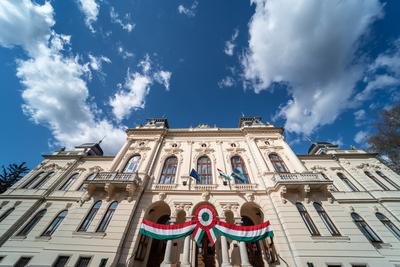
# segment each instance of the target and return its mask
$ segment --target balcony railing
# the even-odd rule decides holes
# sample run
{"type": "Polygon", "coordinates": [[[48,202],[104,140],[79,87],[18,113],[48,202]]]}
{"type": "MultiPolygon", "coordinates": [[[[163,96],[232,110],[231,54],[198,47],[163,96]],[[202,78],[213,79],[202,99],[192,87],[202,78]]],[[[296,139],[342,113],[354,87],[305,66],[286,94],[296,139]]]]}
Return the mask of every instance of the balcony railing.
{"type": "Polygon", "coordinates": [[[325,182],[329,181],[324,178],[321,174],[317,173],[277,173],[273,176],[272,180],[277,183],[283,183],[312,182],[325,182]]]}
{"type": "Polygon", "coordinates": [[[178,185],[176,184],[155,184],[154,186],[154,190],[169,191],[176,189],[178,185]]]}
{"type": "Polygon", "coordinates": [[[254,190],[256,189],[258,185],[256,184],[235,184],[234,183],[233,188],[239,191],[243,191],[254,190]]]}
{"type": "Polygon", "coordinates": [[[127,173],[109,172],[100,172],[91,180],[88,181],[89,183],[93,181],[94,182],[105,181],[103,182],[114,181],[120,182],[129,181],[134,181],[134,180],[137,175],[137,173],[127,173]]]}
{"type": "Polygon", "coordinates": [[[219,186],[216,184],[196,184],[193,186],[194,190],[201,191],[209,191],[214,190],[219,186]]]}

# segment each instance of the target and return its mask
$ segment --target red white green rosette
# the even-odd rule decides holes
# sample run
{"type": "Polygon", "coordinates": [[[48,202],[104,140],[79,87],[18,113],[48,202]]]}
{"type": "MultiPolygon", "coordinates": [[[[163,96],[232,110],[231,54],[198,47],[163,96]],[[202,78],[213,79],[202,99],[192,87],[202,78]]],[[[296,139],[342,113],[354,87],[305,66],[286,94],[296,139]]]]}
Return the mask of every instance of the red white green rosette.
{"type": "Polygon", "coordinates": [[[193,233],[194,241],[200,246],[203,237],[205,233],[206,233],[212,247],[218,239],[214,231],[214,227],[217,222],[217,214],[215,209],[211,205],[205,204],[198,207],[195,214],[194,220],[196,224],[196,227],[193,233]]]}

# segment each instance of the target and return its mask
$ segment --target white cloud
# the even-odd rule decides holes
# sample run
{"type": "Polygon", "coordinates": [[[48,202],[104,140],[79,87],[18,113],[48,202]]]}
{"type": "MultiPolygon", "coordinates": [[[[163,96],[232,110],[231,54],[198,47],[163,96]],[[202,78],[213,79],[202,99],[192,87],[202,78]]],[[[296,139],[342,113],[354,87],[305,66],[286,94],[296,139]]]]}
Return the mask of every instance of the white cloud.
{"type": "MultiPolygon", "coordinates": [[[[119,24],[122,28],[122,29],[127,31],[130,32],[134,29],[135,26],[136,25],[130,22],[125,22],[125,23],[120,19],[119,14],[115,11],[114,7],[111,7],[110,10],[110,14],[111,22],[114,23],[119,24]]],[[[131,15],[127,14],[126,13],[125,20],[129,20],[131,15]]]]}
{"type": "Polygon", "coordinates": [[[88,55],[90,61],[89,66],[95,71],[100,71],[102,70],[102,66],[103,62],[106,63],[110,64],[111,62],[111,61],[108,57],[102,56],[97,56],[99,57],[94,56],[91,54],[88,55]]]}
{"type": "Polygon", "coordinates": [[[167,90],[169,91],[170,85],[170,80],[172,73],[168,71],[167,71],[162,70],[156,73],[155,73],[154,77],[158,83],[162,84],[166,89],[167,90]]]}
{"type": "Polygon", "coordinates": [[[355,102],[360,103],[369,99],[373,98],[374,94],[378,91],[384,89],[392,91],[397,89],[400,84],[400,39],[394,43],[394,48],[385,53],[379,55],[371,65],[370,65],[365,78],[364,81],[367,84],[363,91],[362,91],[355,96],[355,102]]]}
{"type": "Polygon", "coordinates": [[[121,45],[120,44],[117,48],[118,54],[120,54],[124,59],[129,58],[134,56],[135,55],[131,52],[130,52],[127,50],[121,45]]]}
{"type": "Polygon", "coordinates": [[[245,86],[251,86],[257,93],[263,90],[267,90],[273,83],[284,83],[288,85],[291,98],[279,111],[279,115],[286,119],[285,128],[290,131],[309,135],[316,128],[322,125],[332,123],[341,112],[346,108],[356,82],[360,79],[363,71],[362,64],[354,65],[354,56],[360,37],[366,33],[370,24],[381,15],[382,7],[378,1],[311,1],[307,0],[299,1],[254,0],[256,10],[249,24],[249,48],[242,60],[245,82],[245,86]]]}
{"type": "Polygon", "coordinates": [[[144,59],[139,62],[138,67],[142,70],[131,73],[129,69],[123,87],[119,86],[119,90],[114,96],[109,99],[109,103],[112,108],[113,114],[118,121],[128,117],[133,111],[145,108],[145,97],[149,94],[151,86],[155,81],[163,85],[169,91],[169,80],[172,73],[164,70],[152,71],[153,67],[150,57],[147,54],[144,59]]]}
{"type": "Polygon", "coordinates": [[[78,5],[81,10],[84,13],[85,17],[85,23],[94,34],[95,31],[93,27],[92,24],[93,23],[97,21],[97,17],[99,13],[99,6],[96,2],[95,0],[78,0],[78,5]]]}
{"type": "Polygon", "coordinates": [[[231,76],[227,76],[218,82],[218,86],[221,88],[227,87],[231,87],[235,85],[235,81],[231,76]]]}
{"type": "Polygon", "coordinates": [[[366,118],[366,113],[364,109],[361,109],[359,110],[355,112],[354,111],[355,122],[356,126],[361,126],[365,120],[366,118]]]}
{"type": "Polygon", "coordinates": [[[225,54],[229,56],[233,56],[235,47],[235,41],[237,38],[239,34],[239,30],[237,29],[235,29],[233,35],[232,35],[230,40],[226,41],[224,51],[225,54]]]}
{"type": "Polygon", "coordinates": [[[368,133],[364,131],[361,131],[357,132],[354,138],[354,141],[359,144],[365,144],[368,133]]]}
{"type": "Polygon", "coordinates": [[[100,112],[88,100],[89,94],[86,82],[83,78],[88,72],[87,65],[79,62],[78,57],[64,56],[62,52],[65,46],[69,45],[70,37],[52,32],[51,28],[54,24],[53,10],[48,1],[42,7],[27,0],[23,1],[15,1],[7,3],[0,2],[0,29],[7,29],[12,32],[6,33],[0,30],[0,44],[7,47],[19,45],[23,47],[29,55],[30,59],[17,61],[17,75],[23,86],[22,96],[24,103],[22,107],[25,114],[31,118],[33,122],[46,126],[51,130],[57,144],[69,147],[86,142],[95,142],[106,136],[102,145],[106,153],[113,153],[117,151],[124,141],[126,136],[123,129],[112,125],[108,120],[96,117],[100,112]]]}
{"type": "Polygon", "coordinates": [[[182,4],[178,6],[178,11],[179,13],[187,16],[188,17],[194,17],[196,14],[196,9],[198,5],[198,2],[196,1],[194,1],[190,7],[186,7],[182,5],[182,4]]]}

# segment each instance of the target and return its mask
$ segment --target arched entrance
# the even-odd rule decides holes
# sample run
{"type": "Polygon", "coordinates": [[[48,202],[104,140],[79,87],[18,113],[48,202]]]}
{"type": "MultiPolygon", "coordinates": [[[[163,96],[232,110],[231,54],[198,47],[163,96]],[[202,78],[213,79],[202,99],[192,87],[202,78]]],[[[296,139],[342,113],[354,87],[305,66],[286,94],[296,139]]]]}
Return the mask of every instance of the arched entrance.
{"type": "MultiPolygon", "coordinates": [[[[166,247],[166,240],[163,240],[153,239],[147,264],[148,267],[156,266],[160,266],[164,258],[165,251],[166,247]]],[[[170,216],[168,215],[162,215],[157,221],[157,223],[162,224],[169,224],[170,216]]]]}
{"type": "MultiPolygon", "coordinates": [[[[207,236],[205,234],[202,240],[202,241],[202,242],[200,246],[196,244],[196,252],[195,263],[195,267],[212,267],[216,266],[216,255],[215,246],[211,246],[207,236]]],[[[203,204],[207,204],[211,205],[215,208],[213,205],[207,202],[200,202],[194,207],[192,211],[192,215],[194,216],[197,208],[198,207],[203,204]]]]}
{"type": "MultiPolygon", "coordinates": [[[[140,234],[138,238],[138,245],[136,250],[135,259],[138,265],[143,266],[160,266],[160,265],[164,259],[165,250],[167,241],[154,239],[140,234]]],[[[144,217],[145,219],[161,224],[169,224],[171,211],[169,207],[164,201],[159,201],[154,203],[148,208],[144,217]]],[[[131,265],[135,267],[135,264],[131,265]]]]}
{"type": "MultiPolygon", "coordinates": [[[[264,218],[263,214],[260,208],[256,205],[252,203],[247,203],[242,206],[241,211],[242,222],[243,226],[251,226],[257,224],[263,223],[264,218]]],[[[262,241],[252,242],[246,243],[247,251],[249,260],[252,266],[257,267],[264,267],[263,255],[262,250],[263,252],[263,246],[262,241]]]]}

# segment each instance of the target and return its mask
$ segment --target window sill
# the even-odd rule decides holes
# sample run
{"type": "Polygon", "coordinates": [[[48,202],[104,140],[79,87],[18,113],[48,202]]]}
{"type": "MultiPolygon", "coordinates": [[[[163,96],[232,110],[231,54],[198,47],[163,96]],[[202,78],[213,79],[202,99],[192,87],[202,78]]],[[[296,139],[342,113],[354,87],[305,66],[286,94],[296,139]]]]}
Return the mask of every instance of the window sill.
{"type": "Polygon", "coordinates": [[[51,240],[51,236],[38,236],[34,238],[37,240],[51,240]]]}
{"type": "Polygon", "coordinates": [[[346,241],[350,241],[350,238],[347,236],[311,236],[312,240],[316,241],[329,242],[346,241]]]}
{"type": "Polygon", "coordinates": [[[27,236],[14,236],[10,239],[15,240],[23,240],[27,238],[27,236]]]}
{"type": "Polygon", "coordinates": [[[75,231],[74,233],[73,231],[73,236],[83,237],[92,238],[104,238],[106,235],[106,233],[89,232],[85,232],[75,231]]]}

